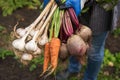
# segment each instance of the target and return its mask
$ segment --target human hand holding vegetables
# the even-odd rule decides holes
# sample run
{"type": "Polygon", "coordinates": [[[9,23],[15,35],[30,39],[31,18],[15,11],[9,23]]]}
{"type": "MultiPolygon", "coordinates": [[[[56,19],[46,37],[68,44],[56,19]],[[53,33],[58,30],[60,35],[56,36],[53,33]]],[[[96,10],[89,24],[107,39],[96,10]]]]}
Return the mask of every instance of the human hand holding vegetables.
{"type": "MultiPolygon", "coordinates": [[[[58,5],[60,9],[66,9],[72,7],[74,9],[77,16],[80,14],[82,9],[83,9],[84,5],[87,0],[67,0],[63,3],[62,4],[61,0],[55,0],[55,1],[58,5]]],[[[46,5],[49,1],[50,0],[44,0],[44,8],[46,5]]]]}

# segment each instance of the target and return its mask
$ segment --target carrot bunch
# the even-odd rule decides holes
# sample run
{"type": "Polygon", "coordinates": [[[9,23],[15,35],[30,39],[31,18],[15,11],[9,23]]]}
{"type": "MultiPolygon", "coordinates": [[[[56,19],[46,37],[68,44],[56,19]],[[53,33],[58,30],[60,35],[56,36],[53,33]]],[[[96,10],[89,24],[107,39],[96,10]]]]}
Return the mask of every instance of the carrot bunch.
{"type": "Polygon", "coordinates": [[[49,76],[51,74],[56,70],[58,62],[58,57],[61,43],[60,39],[58,37],[60,29],[61,20],[63,12],[58,10],[60,9],[58,7],[54,14],[53,19],[51,23],[50,31],[49,36],[49,42],[45,44],[44,54],[44,58],[43,71],[41,75],[42,76],[45,72],[49,71],[49,72],[45,77],[49,76]],[[55,21],[56,20],[58,21],[55,21]]]}

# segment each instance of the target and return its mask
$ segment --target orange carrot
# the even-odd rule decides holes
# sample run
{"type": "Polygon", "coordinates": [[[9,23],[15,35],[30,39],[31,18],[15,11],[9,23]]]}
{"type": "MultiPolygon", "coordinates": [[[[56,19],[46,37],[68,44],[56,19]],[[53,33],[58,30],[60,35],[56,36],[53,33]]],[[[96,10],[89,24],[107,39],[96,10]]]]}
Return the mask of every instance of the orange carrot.
{"type": "Polygon", "coordinates": [[[50,43],[49,42],[45,44],[44,55],[44,59],[43,70],[43,74],[42,72],[41,76],[47,71],[50,60],[50,43]]]}
{"type": "Polygon", "coordinates": [[[46,77],[53,73],[55,70],[57,66],[58,62],[58,58],[60,46],[60,39],[58,38],[52,38],[50,42],[50,49],[51,63],[52,69],[48,74],[46,77]]]}
{"type": "Polygon", "coordinates": [[[52,38],[51,42],[50,43],[50,51],[51,55],[50,53],[51,57],[51,64],[54,69],[56,69],[57,65],[59,52],[60,46],[60,39],[58,38],[52,38]]]}

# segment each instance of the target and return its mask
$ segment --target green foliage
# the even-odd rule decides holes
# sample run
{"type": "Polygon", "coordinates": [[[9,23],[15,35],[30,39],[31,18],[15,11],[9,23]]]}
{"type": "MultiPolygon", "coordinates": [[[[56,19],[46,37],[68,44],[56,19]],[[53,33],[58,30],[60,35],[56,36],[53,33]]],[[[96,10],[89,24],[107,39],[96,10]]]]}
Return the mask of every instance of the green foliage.
{"type": "Polygon", "coordinates": [[[4,27],[0,25],[0,32],[6,29],[4,28],[6,27],[4,27]]]}
{"type": "Polygon", "coordinates": [[[89,7],[85,7],[84,9],[83,7],[82,13],[86,13],[89,9],[89,7]]]}
{"type": "Polygon", "coordinates": [[[115,54],[111,53],[107,48],[105,51],[104,61],[103,62],[102,68],[98,77],[98,80],[113,80],[114,77],[114,80],[120,80],[120,75],[119,77],[120,71],[119,73],[120,69],[120,52],[118,53],[113,53],[115,54]],[[112,62],[112,66],[111,64],[112,62]],[[105,69],[106,69],[106,70],[105,71],[105,69]]]}
{"type": "Polygon", "coordinates": [[[2,8],[3,13],[2,11],[3,16],[6,16],[12,14],[14,10],[18,9],[19,8],[25,7],[26,6],[30,8],[37,8],[35,7],[40,5],[40,1],[38,0],[0,0],[0,8],[2,8]]]}
{"type": "Polygon", "coordinates": [[[32,71],[37,68],[38,65],[43,64],[44,60],[44,57],[43,56],[39,56],[39,57],[33,59],[30,63],[30,65],[29,70],[32,71]]]}
{"type": "Polygon", "coordinates": [[[2,48],[0,48],[0,58],[4,59],[8,56],[13,56],[15,54],[13,52],[2,48]]]}
{"type": "Polygon", "coordinates": [[[116,72],[116,73],[120,73],[119,70],[120,72],[120,52],[118,53],[116,53],[115,56],[116,60],[115,65],[117,71],[116,72]]]}
{"type": "Polygon", "coordinates": [[[110,10],[112,10],[114,7],[118,2],[118,0],[96,0],[100,5],[102,7],[107,11],[110,10]]]}
{"type": "Polygon", "coordinates": [[[120,66],[119,62],[120,64],[120,52],[118,53],[113,53],[115,54],[111,53],[107,48],[105,51],[105,55],[103,63],[104,66],[109,66],[109,62],[111,62],[115,65],[112,66],[118,67],[120,69],[119,65],[120,66]]]}
{"type": "Polygon", "coordinates": [[[104,57],[103,66],[109,66],[111,62],[114,66],[114,64],[116,61],[116,59],[114,55],[107,49],[105,51],[104,57]]]}
{"type": "Polygon", "coordinates": [[[118,37],[120,34],[120,28],[118,28],[114,30],[113,33],[115,37],[118,37]]]}

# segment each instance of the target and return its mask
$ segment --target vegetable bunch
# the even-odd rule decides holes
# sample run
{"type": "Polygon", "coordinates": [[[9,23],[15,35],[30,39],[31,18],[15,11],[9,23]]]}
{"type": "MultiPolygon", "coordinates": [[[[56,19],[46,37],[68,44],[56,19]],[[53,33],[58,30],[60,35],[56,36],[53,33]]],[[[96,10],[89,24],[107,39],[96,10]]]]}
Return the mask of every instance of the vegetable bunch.
{"type": "Polygon", "coordinates": [[[92,32],[91,31],[88,27],[84,26],[83,25],[79,23],[78,19],[73,9],[74,8],[70,8],[65,10],[59,10],[59,8],[55,2],[53,1],[55,0],[50,0],[50,1],[38,17],[34,22],[27,27],[25,29],[21,28],[16,29],[17,24],[14,29],[14,33],[16,38],[12,43],[16,56],[20,57],[21,62],[25,63],[23,64],[28,64],[28,62],[42,54],[42,50],[41,46],[44,47],[44,58],[43,71],[41,75],[39,76],[43,76],[47,71],[48,73],[45,77],[45,78],[51,74],[56,71],[57,66],[59,57],[64,59],[68,57],[68,55],[76,56],[76,57],[82,64],[82,58],[85,54],[89,46],[89,44],[92,32]],[[63,54],[64,56],[64,57],[62,56],[63,54]]]}
{"type": "Polygon", "coordinates": [[[37,56],[41,55],[42,50],[40,46],[44,46],[48,41],[48,30],[52,17],[53,14],[57,7],[57,4],[53,1],[55,0],[51,0],[41,13],[35,21],[27,27],[25,29],[21,28],[16,29],[17,24],[16,27],[15,25],[14,32],[16,39],[12,41],[13,48],[15,52],[16,56],[18,56],[23,63],[26,64],[31,60],[37,56]]]}
{"type": "Polygon", "coordinates": [[[64,49],[61,47],[63,49],[60,49],[60,58],[64,59],[63,60],[69,56],[67,55],[71,55],[74,56],[79,60],[82,65],[83,63],[83,61],[82,60],[85,55],[85,54],[89,48],[90,46],[92,32],[91,29],[84,25],[80,24],[78,19],[73,9],[74,8],[70,8],[64,11],[64,15],[62,19],[62,21],[60,35],[61,42],[65,43],[66,45],[67,46],[63,45],[60,45],[62,46],[67,49],[64,49]],[[61,56],[64,55],[63,57],[61,56]],[[70,54],[67,54],[68,53],[70,54]]]}

